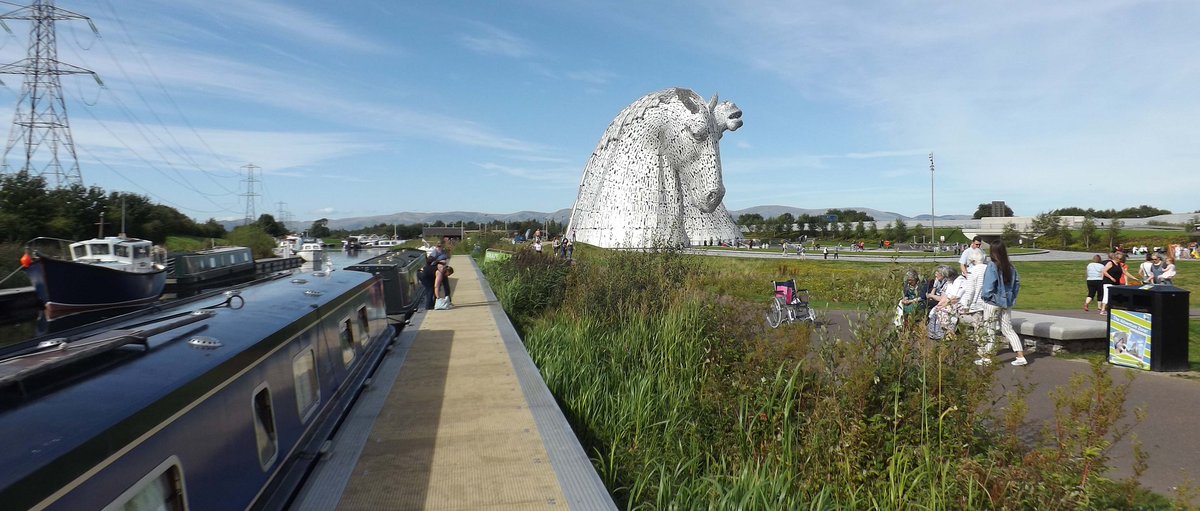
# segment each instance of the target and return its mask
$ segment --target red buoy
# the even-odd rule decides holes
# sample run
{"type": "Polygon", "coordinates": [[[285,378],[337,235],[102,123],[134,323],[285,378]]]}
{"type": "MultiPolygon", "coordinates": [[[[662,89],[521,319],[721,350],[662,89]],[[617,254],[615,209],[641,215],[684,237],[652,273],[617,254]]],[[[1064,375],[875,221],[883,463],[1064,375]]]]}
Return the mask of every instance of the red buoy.
{"type": "Polygon", "coordinates": [[[20,259],[20,263],[23,268],[28,268],[32,265],[33,259],[27,252],[20,259]]]}

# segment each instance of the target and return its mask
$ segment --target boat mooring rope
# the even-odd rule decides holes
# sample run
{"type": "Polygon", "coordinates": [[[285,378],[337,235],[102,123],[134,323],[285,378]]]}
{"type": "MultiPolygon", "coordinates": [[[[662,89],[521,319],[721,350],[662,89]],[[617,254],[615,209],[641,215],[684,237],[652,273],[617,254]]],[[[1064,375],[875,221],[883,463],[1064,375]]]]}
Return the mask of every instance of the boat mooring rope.
{"type": "Polygon", "coordinates": [[[23,268],[19,267],[3,279],[0,279],[0,284],[1,284],[6,281],[23,268]]]}

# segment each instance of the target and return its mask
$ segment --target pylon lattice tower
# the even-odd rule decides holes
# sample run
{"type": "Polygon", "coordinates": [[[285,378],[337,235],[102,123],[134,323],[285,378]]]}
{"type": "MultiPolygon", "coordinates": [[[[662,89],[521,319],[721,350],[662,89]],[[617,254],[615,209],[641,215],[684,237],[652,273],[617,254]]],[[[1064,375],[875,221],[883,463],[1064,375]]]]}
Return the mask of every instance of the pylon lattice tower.
{"type": "Polygon", "coordinates": [[[253,164],[248,164],[240,167],[247,170],[247,179],[243,182],[247,182],[247,192],[241,195],[246,197],[245,215],[243,225],[249,225],[257,221],[255,210],[255,199],[259,194],[255,193],[254,186],[257,181],[254,175],[254,171],[261,168],[253,164]]]}
{"type": "Polygon", "coordinates": [[[15,111],[9,138],[3,156],[3,172],[10,172],[8,154],[20,145],[24,148],[24,162],[20,169],[30,174],[43,176],[51,186],[60,187],[82,184],[78,160],[70,129],[59,76],[70,74],[90,74],[102,86],[100,78],[91,70],[61,62],[57,58],[55,22],[59,20],[87,20],[93,31],[99,33],[89,17],[55,7],[52,0],[34,0],[32,5],[0,15],[0,25],[5,20],[23,20],[31,22],[28,56],[21,61],[0,66],[0,74],[18,74],[24,76],[21,94],[15,111]],[[60,151],[65,152],[70,160],[65,171],[60,157],[60,151]]]}

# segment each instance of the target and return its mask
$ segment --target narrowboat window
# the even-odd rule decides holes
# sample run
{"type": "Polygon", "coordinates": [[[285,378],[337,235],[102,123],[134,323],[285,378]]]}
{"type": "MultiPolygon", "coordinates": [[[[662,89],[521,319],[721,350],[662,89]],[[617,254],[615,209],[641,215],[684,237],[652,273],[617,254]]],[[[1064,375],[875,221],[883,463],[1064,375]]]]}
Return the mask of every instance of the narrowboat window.
{"type": "Polygon", "coordinates": [[[345,319],[342,324],[340,331],[340,339],[343,352],[343,357],[344,365],[349,367],[355,356],[354,340],[354,336],[350,319],[345,319]]]}
{"type": "Polygon", "coordinates": [[[217,268],[218,266],[216,257],[210,257],[209,260],[209,267],[213,268],[217,268]]]}
{"type": "Polygon", "coordinates": [[[129,250],[127,246],[122,245],[114,246],[114,252],[116,256],[123,257],[129,257],[129,250]]]}
{"type": "Polygon", "coordinates": [[[87,257],[87,249],[85,245],[81,245],[73,247],[73,253],[75,258],[83,258],[87,257]]]}
{"type": "Polygon", "coordinates": [[[319,389],[315,364],[315,354],[311,348],[305,350],[296,357],[293,362],[293,373],[295,386],[298,415],[305,420],[319,399],[319,389]]]}
{"type": "Polygon", "coordinates": [[[250,260],[250,256],[249,252],[242,252],[242,258],[243,262],[249,262],[250,260]]]}
{"type": "Polygon", "coordinates": [[[93,256],[98,255],[109,255],[110,253],[109,246],[106,244],[89,244],[90,251],[93,256]]]}
{"type": "Polygon", "coordinates": [[[254,423],[260,464],[265,471],[272,464],[277,452],[277,435],[271,398],[270,390],[264,386],[254,396],[253,403],[254,423]]]}
{"type": "Polygon", "coordinates": [[[360,343],[365,344],[369,337],[369,321],[366,306],[358,308],[358,322],[360,339],[360,343]]]}
{"type": "Polygon", "coordinates": [[[173,456],[151,472],[145,477],[103,509],[107,511],[185,511],[186,507],[185,503],[184,482],[177,457],[173,456]]]}
{"type": "Polygon", "coordinates": [[[134,258],[145,258],[149,257],[149,246],[140,246],[134,247],[134,258]]]}

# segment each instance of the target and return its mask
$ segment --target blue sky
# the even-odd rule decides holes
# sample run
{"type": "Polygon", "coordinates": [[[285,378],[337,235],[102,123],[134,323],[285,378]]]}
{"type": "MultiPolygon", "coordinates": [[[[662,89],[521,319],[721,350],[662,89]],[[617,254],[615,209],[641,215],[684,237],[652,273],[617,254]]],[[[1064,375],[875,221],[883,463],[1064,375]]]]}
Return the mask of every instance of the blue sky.
{"type": "MultiPolygon", "coordinates": [[[[745,126],[721,140],[728,209],[773,204],[806,208],[869,207],[912,216],[930,212],[929,152],[935,154],[935,209],[938,214],[971,214],[980,203],[1003,199],[1021,216],[1066,206],[1120,209],[1145,203],[1180,213],[1200,210],[1200,36],[1200,3],[1189,1],[830,2],[616,1],[298,1],[105,0],[91,2],[59,0],[57,6],[93,18],[100,36],[81,21],[58,21],[58,60],[98,72],[105,88],[85,76],[64,76],[62,86],[85,184],[143,194],[199,219],[242,218],[246,209],[245,164],[258,166],[255,211],[300,220],[376,215],[400,212],[555,210],[572,206],[585,163],[610,120],[643,94],[676,86],[735,102],[744,112],[745,126]]],[[[0,62],[15,62],[25,57],[29,23],[9,20],[0,62]]],[[[3,75],[0,120],[10,122],[21,86],[21,76],[3,75]]],[[[16,149],[8,164],[21,166],[16,149]]]]}

